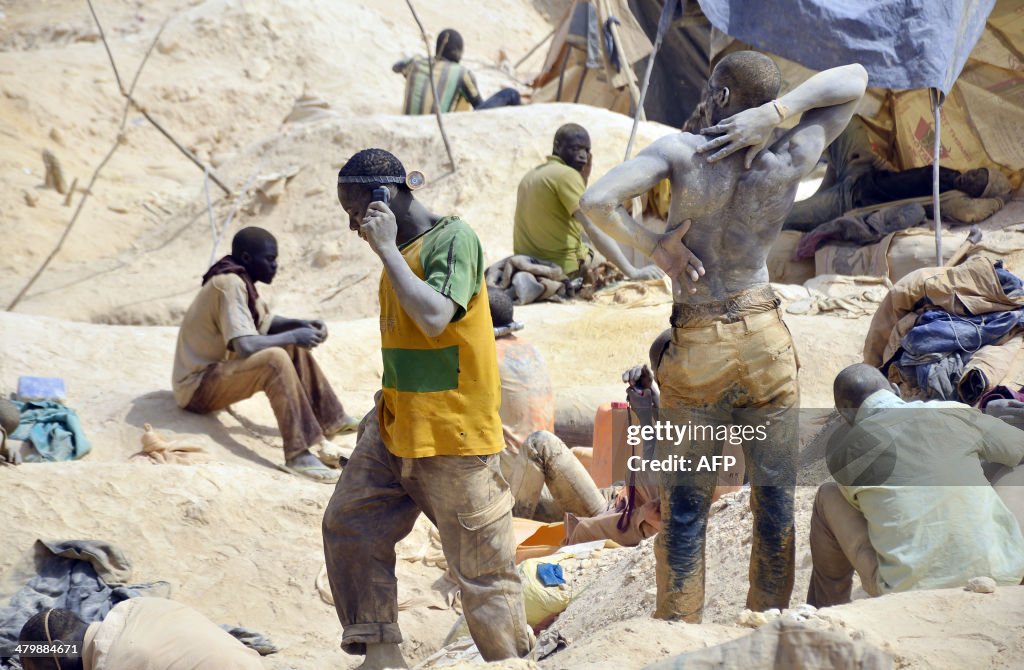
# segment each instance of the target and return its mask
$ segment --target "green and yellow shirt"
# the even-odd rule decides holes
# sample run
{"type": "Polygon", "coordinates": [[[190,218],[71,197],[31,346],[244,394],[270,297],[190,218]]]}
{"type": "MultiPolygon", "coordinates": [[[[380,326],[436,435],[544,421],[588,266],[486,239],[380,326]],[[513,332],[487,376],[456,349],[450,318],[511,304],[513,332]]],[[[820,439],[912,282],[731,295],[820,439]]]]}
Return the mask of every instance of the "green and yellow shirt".
{"type": "Polygon", "coordinates": [[[460,217],[443,217],[434,227],[399,248],[412,271],[434,289],[458,305],[453,320],[438,337],[427,337],[402,307],[386,270],[381,277],[379,292],[383,367],[382,396],[378,412],[380,432],[387,450],[398,457],[415,458],[443,455],[491,455],[504,448],[499,412],[501,392],[494,337],[484,276],[483,248],[476,234],[460,217]]]}
{"type": "MultiPolygon", "coordinates": [[[[466,67],[439,57],[434,64],[434,72],[435,86],[441,102],[440,111],[444,113],[453,111],[461,99],[469,103],[481,97],[474,76],[466,67]]],[[[434,112],[434,102],[431,88],[429,63],[426,58],[418,57],[406,61],[400,71],[406,78],[406,86],[403,113],[407,115],[415,115],[430,114],[434,112]]]]}

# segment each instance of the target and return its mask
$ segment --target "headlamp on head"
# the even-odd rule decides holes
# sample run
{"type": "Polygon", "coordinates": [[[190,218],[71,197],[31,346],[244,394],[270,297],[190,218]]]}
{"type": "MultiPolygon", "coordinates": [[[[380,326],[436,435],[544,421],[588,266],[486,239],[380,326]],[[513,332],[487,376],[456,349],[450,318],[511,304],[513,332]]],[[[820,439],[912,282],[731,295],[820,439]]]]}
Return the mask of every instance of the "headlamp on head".
{"type": "Polygon", "coordinates": [[[338,185],[344,185],[353,184],[381,186],[387,184],[404,184],[411,190],[417,190],[425,185],[425,177],[423,173],[419,171],[411,171],[405,177],[399,176],[378,175],[374,176],[352,175],[338,175],[338,185]]]}

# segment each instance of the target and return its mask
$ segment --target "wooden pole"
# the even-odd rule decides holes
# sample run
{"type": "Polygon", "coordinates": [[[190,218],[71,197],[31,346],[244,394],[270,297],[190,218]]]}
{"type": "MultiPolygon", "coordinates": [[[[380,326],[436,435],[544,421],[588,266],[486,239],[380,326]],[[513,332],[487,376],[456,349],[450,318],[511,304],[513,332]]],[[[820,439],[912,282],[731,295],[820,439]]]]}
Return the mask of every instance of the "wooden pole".
{"type": "MultiPolygon", "coordinates": [[[[617,25],[615,22],[609,22],[609,27],[617,50],[621,56],[622,60],[622,65],[627,71],[627,84],[631,98],[635,106],[639,111],[639,119],[646,121],[646,115],[641,103],[640,96],[640,92],[636,82],[636,77],[631,64],[626,62],[627,58],[623,48],[617,25]]],[[[611,67],[610,58],[609,56],[607,67],[611,67]]],[[[607,10],[607,5],[603,5],[607,10]]]]}
{"type": "Polygon", "coordinates": [[[940,202],[940,163],[941,141],[941,107],[943,99],[943,93],[937,89],[930,90],[932,100],[934,121],[933,168],[933,212],[935,241],[936,267],[941,267],[943,263],[942,252],[942,236],[940,202]]]}
{"type": "MultiPolygon", "coordinates": [[[[126,98],[117,137],[112,146],[94,171],[79,203],[55,247],[32,276],[7,307],[6,311],[12,311],[16,307],[59,252],[77,220],[100,173],[109,161],[120,145],[127,122],[128,113],[131,106],[131,96],[139,77],[167,23],[167,19],[161,25],[138,67],[132,81],[131,88],[125,92],[111,52],[107,43],[100,23],[92,5],[91,0],[87,0],[89,8],[98,27],[114,72],[120,91],[126,98]]],[[[73,188],[69,193],[66,201],[69,205],[74,192],[73,188]]]]}
{"type": "Polygon", "coordinates": [[[532,48],[518,61],[513,66],[515,70],[520,66],[542,46],[550,39],[553,37],[557,29],[557,28],[551,30],[545,37],[532,48]]]}
{"type": "Polygon", "coordinates": [[[434,61],[433,54],[426,31],[416,12],[411,0],[406,0],[406,3],[410,10],[418,26],[427,51],[430,85],[433,98],[436,119],[449,160],[452,172],[457,170],[456,163],[450,143],[443,124],[440,106],[440,101],[438,97],[434,77],[434,61]]]}
{"type": "Polygon", "coordinates": [[[658,25],[658,30],[652,51],[649,57],[639,96],[638,109],[634,115],[631,132],[626,151],[625,160],[630,159],[636,136],[640,116],[649,86],[655,60],[663,41],[664,35],[671,21],[672,15],[678,0],[666,0],[658,25]]]}

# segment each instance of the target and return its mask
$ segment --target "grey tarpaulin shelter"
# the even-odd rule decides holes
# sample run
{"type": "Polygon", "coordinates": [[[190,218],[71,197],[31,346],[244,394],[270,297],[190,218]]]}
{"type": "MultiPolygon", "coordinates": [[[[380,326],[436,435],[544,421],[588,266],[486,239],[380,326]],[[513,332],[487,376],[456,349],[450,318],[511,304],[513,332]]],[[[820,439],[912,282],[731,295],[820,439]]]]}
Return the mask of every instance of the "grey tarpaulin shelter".
{"type": "Polygon", "coordinates": [[[772,53],[812,69],[821,70],[853,62],[860,62],[868,70],[871,86],[892,89],[930,89],[934,122],[932,160],[935,171],[934,197],[937,265],[942,264],[938,184],[938,166],[940,158],[940,109],[985,29],[997,0],[697,0],[704,14],[718,30],[757,49],[772,53]]]}

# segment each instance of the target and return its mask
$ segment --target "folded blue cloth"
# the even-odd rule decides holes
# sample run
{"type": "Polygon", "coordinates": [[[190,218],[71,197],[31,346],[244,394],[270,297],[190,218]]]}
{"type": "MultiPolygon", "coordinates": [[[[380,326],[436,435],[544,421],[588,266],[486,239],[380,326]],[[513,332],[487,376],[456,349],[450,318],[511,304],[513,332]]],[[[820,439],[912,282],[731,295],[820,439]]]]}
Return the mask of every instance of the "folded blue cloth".
{"type": "Polygon", "coordinates": [[[565,584],[564,574],[561,566],[557,564],[543,563],[537,565],[537,578],[544,587],[551,587],[565,584]]]}
{"type": "Polygon", "coordinates": [[[933,353],[946,354],[957,352],[972,354],[985,345],[994,343],[1024,325],[1024,309],[1006,311],[967,316],[952,315],[942,310],[934,309],[926,312],[919,317],[915,325],[904,337],[901,343],[902,348],[911,356],[920,356],[933,353]]]}
{"type": "Polygon", "coordinates": [[[59,403],[51,401],[24,402],[15,400],[13,402],[20,412],[20,426],[8,437],[11,439],[29,441],[38,453],[25,456],[25,462],[63,461],[75,460],[85,456],[92,448],[83,431],[79,418],[75,411],[59,403]]]}

